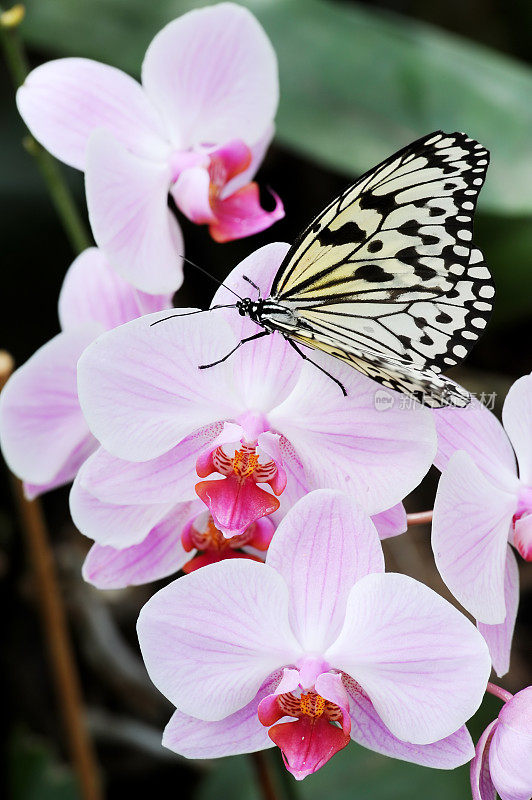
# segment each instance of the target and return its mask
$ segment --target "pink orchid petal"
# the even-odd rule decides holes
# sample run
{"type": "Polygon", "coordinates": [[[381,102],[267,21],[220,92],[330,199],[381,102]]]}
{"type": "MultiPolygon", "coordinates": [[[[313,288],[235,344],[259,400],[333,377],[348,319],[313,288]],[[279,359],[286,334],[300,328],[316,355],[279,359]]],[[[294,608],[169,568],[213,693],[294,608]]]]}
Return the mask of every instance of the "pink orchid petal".
{"type": "Polygon", "coordinates": [[[23,481],[24,494],[27,499],[31,500],[42,494],[69,483],[74,479],[80,468],[86,460],[95,450],[98,446],[97,441],[90,435],[82,440],[78,446],[74,448],[59,470],[51,480],[40,484],[23,481]]]}
{"type": "Polygon", "coordinates": [[[171,503],[195,499],[196,495],[194,488],[197,479],[194,468],[194,463],[197,456],[208,444],[220,427],[216,425],[200,429],[163,455],[149,461],[141,462],[132,462],[115,458],[101,447],[84,465],[79,477],[79,481],[85,489],[104,502],[120,505],[135,505],[171,503]]]}
{"type": "Polygon", "coordinates": [[[139,156],[161,158],[168,152],[162,121],[138,83],[126,74],[113,67],[84,58],[65,58],[46,63],[32,70],[17,93],[17,104],[19,112],[33,135],[57,158],[78,169],[84,170],[87,141],[94,130],[104,128],[129,150],[139,156]]]}
{"type": "Polygon", "coordinates": [[[182,262],[184,247],[181,231],[167,205],[167,197],[170,184],[170,167],[164,162],[148,161],[127,151],[124,146],[105,131],[99,129],[90,138],[87,150],[86,191],[90,222],[96,242],[104,251],[119,274],[138,289],[151,294],[173,293],[183,283],[182,262]]]}
{"type": "Polygon", "coordinates": [[[433,412],[438,438],[438,451],[434,462],[437,468],[443,471],[456,450],[463,450],[467,452],[480,470],[497,486],[504,488],[513,488],[517,486],[517,481],[515,457],[508,437],[498,419],[480,402],[473,400],[470,405],[462,409],[450,407],[439,409],[433,412]]]}
{"type": "Polygon", "coordinates": [[[147,583],[163,578],[180,570],[193,554],[186,552],[181,543],[180,535],[182,527],[197,508],[196,503],[183,503],[174,508],[162,521],[151,530],[146,538],[138,544],[120,550],[98,544],[93,545],[86,558],[83,567],[83,578],[100,589],[115,589],[147,583]]]}
{"type": "Polygon", "coordinates": [[[209,171],[212,183],[219,189],[223,187],[237,176],[243,174],[250,166],[252,159],[252,154],[250,149],[242,139],[234,139],[209,152],[209,161],[210,159],[209,171]]]}
{"type": "Polygon", "coordinates": [[[4,457],[11,470],[29,483],[40,485],[58,485],[72,480],[83,461],[97,445],[90,433],[79,406],[76,384],[76,364],[82,352],[101,330],[99,324],[93,323],[58,335],[43,346],[21,367],[13,374],[0,395],[0,432],[4,457]]]}
{"type": "Polygon", "coordinates": [[[234,713],[218,721],[208,721],[200,720],[177,711],[173,715],[165,729],[162,742],[164,746],[188,758],[200,759],[205,758],[215,758],[263,750],[273,747],[273,743],[269,737],[267,729],[260,723],[257,714],[257,708],[260,701],[274,686],[278,679],[277,675],[274,680],[268,680],[248,704],[234,713]]]}
{"type": "Polygon", "coordinates": [[[142,654],[152,681],[183,713],[207,720],[219,720],[233,713],[250,702],[267,676],[286,664],[294,663],[301,654],[301,650],[290,629],[288,618],[288,590],[282,578],[273,569],[254,561],[238,558],[219,562],[180,578],[154,595],[143,608],[139,616],[138,631],[142,654]]]}
{"type": "Polygon", "coordinates": [[[517,501],[515,496],[494,486],[477,467],[467,452],[459,451],[453,455],[440,479],[435,500],[432,528],[432,543],[436,564],[442,578],[454,596],[476,619],[491,625],[504,622],[506,611],[504,595],[504,578],[508,533],[517,501]]]}
{"type": "Polygon", "coordinates": [[[222,190],[220,196],[223,200],[228,197],[241,188],[249,183],[253,179],[263,160],[275,133],[275,127],[272,123],[258,141],[250,146],[251,160],[247,168],[231,179],[222,190]]]}
{"type": "Polygon", "coordinates": [[[214,240],[221,243],[249,236],[265,230],[285,216],[284,206],[279,196],[273,190],[269,190],[275,203],[273,210],[269,211],[263,209],[260,202],[259,187],[255,182],[251,182],[224,199],[218,199],[213,205],[215,219],[209,226],[209,232],[214,240]]]}
{"type": "Polygon", "coordinates": [[[532,794],[532,687],[528,687],[518,693],[504,705],[500,713],[489,751],[489,764],[491,777],[496,789],[502,800],[529,800],[532,794]]]}
{"type": "Polygon", "coordinates": [[[458,730],[480,705],[491,668],[491,662],[486,644],[472,623],[439,595],[406,575],[374,573],[361,578],[352,589],[348,598],[345,624],[338,638],[324,654],[331,667],[343,670],[360,684],[371,700],[377,712],[392,734],[405,741],[417,744],[429,744],[446,737],[458,730]]]}
{"type": "Polygon", "coordinates": [[[532,514],[528,513],[515,521],[515,527],[513,541],[515,546],[522,557],[528,561],[532,561],[532,514]]]}
{"type": "Polygon", "coordinates": [[[148,505],[126,505],[106,503],[98,499],[84,488],[78,478],[74,482],[70,495],[70,510],[73,521],[80,532],[93,539],[101,546],[108,546],[121,549],[136,545],[145,540],[152,528],[162,520],[176,504],[163,503],[148,505]]]}
{"type": "Polygon", "coordinates": [[[324,361],[314,350],[312,356],[341,380],[347,392],[346,398],[335,383],[311,364],[305,363],[296,386],[288,398],[268,415],[271,425],[289,440],[303,465],[311,488],[332,488],[352,494],[372,515],[388,509],[403,499],[425,475],[433,458],[436,446],[434,426],[430,411],[420,408],[415,411],[393,407],[383,411],[375,409],[376,383],[330,357],[324,361]]]}
{"type": "Polygon", "coordinates": [[[477,627],[487,642],[492,660],[493,667],[499,678],[509,671],[511,647],[519,602],[519,573],[516,559],[511,548],[507,546],[504,585],[506,616],[504,622],[497,625],[487,625],[478,621],[477,627]]]}
{"type": "Polygon", "coordinates": [[[212,224],[216,218],[210,202],[210,178],[207,169],[201,166],[195,166],[183,170],[170,191],[179,209],[188,219],[197,224],[212,224]]]}
{"type": "Polygon", "coordinates": [[[345,680],[349,695],[351,720],[352,721],[351,738],[362,746],[386,756],[438,769],[453,769],[469,761],[472,757],[474,752],[472,740],[467,728],[463,726],[454,733],[444,739],[425,745],[413,744],[403,741],[394,736],[382,721],[366,694],[351,681],[345,680]]]}
{"type": "Polygon", "coordinates": [[[146,316],[104,334],[85,352],[78,365],[78,387],[81,405],[89,425],[106,450],[118,457],[133,461],[146,461],[160,456],[198,429],[222,419],[231,418],[242,408],[241,400],[233,394],[231,367],[225,364],[203,370],[198,368],[233,348],[236,340],[222,317],[211,314],[184,316],[188,309],[178,309],[174,318],[155,325],[151,324],[167,316],[166,312],[146,316]]]}
{"type": "MultiPolygon", "coordinates": [[[[268,411],[286,398],[295,385],[301,371],[302,360],[278,332],[254,342],[248,343],[239,349],[230,360],[235,382],[243,396],[248,407],[268,411]]],[[[235,268],[224,281],[225,285],[242,297],[256,297],[256,291],[249,283],[242,279],[242,275],[247,276],[261,288],[264,297],[268,296],[272,281],[289,248],[286,243],[272,243],[261,248],[250,255],[235,268]]],[[[240,316],[234,308],[215,312],[223,315],[231,326],[238,341],[260,332],[259,327],[248,318],[240,316]]],[[[236,301],[234,295],[224,287],[220,287],[213,298],[212,305],[232,304],[236,301]]]]}
{"type": "Polygon", "coordinates": [[[306,652],[322,653],[336,638],[344,620],[347,597],[355,582],[368,573],[384,571],[384,559],[376,530],[366,513],[349,496],[330,490],[318,490],[301,499],[280,523],[268,551],[267,563],[283,576],[290,590],[290,618],[292,629],[306,652]]]}
{"type": "Polygon", "coordinates": [[[271,514],[279,508],[279,502],[275,496],[260,487],[251,479],[240,481],[237,476],[233,474],[221,480],[213,480],[196,483],[196,493],[209,509],[216,527],[227,537],[242,535],[248,527],[261,517],[271,514]]]}
{"type": "Polygon", "coordinates": [[[494,731],[498,723],[498,720],[493,720],[484,731],[478,741],[475,752],[475,756],[471,762],[470,775],[472,794],[473,800],[496,800],[496,793],[489,770],[489,751],[490,745],[494,731]]]}
{"type": "Polygon", "coordinates": [[[269,736],[281,750],[285,766],[297,780],[302,780],[322,767],[338,752],[349,744],[350,738],[341,729],[331,724],[325,716],[311,717],[305,715],[295,721],[282,723],[273,726],[269,731],[269,736]]]}
{"type": "Polygon", "coordinates": [[[342,713],[342,718],[341,725],[343,733],[349,735],[351,730],[351,719],[349,715],[349,696],[343,684],[342,677],[340,673],[334,673],[326,672],[319,675],[315,682],[315,690],[321,697],[332,702],[339,708],[342,713]]]}
{"type": "Polygon", "coordinates": [[[407,530],[407,518],[405,508],[401,502],[391,508],[373,516],[372,519],[381,540],[397,536],[403,533],[407,530]]]}
{"type": "Polygon", "coordinates": [[[519,467],[519,475],[522,482],[528,485],[532,485],[532,375],[527,375],[520,378],[512,385],[505,400],[502,414],[503,424],[515,451],[519,467]]]}
{"type": "Polygon", "coordinates": [[[276,57],[270,41],[253,15],[241,6],[225,4],[193,11],[171,22],[157,34],[148,48],[142,67],[142,83],[148,96],[159,110],[175,147],[183,148],[211,143],[222,143],[238,137],[252,145],[264,134],[273,120],[278,102],[278,82],[276,57]]]}
{"type": "Polygon", "coordinates": [[[145,314],[172,308],[172,295],[148,295],[136,289],[117,274],[110,266],[104,254],[97,248],[91,247],[79,255],[71,265],[64,279],[59,298],[59,317],[63,330],[75,328],[87,322],[98,322],[106,329],[110,329],[145,314]]]}

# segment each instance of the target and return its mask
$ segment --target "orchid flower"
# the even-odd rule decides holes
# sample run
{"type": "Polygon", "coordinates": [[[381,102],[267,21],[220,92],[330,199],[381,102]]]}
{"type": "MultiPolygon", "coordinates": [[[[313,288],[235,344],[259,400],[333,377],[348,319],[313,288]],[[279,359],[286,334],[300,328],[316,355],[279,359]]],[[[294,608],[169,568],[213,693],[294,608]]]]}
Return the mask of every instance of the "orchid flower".
{"type": "Polygon", "coordinates": [[[435,501],[432,531],[432,543],[437,567],[444,581],[457,600],[478,620],[480,629],[489,643],[496,674],[501,675],[508,671],[511,645],[519,598],[518,568],[510,544],[527,560],[532,559],[532,376],[524,376],[514,383],[505,400],[502,416],[504,427],[491,412],[478,402],[463,410],[448,408],[434,412],[439,446],[435,464],[442,472],[435,501]]]}
{"type": "MultiPolygon", "coordinates": [[[[254,523],[240,536],[227,539],[217,530],[208,511],[197,500],[178,504],[151,529],[143,540],[138,543],[121,548],[95,542],[84,561],[82,573],[85,580],[100,589],[115,589],[152,582],[181,571],[189,573],[206,565],[229,558],[243,557],[258,560],[263,558],[276,528],[269,518],[261,518],[254,523]]],[[[96,539],[108,541],[113,530],[108,527],[114,519],[118,521],[121,530],[129,523],[136,525],[138,517],[138,509],[134,507],[120,506],[110,509],[85,492],[76,502],[77,513],[73,521],[84,531],[83,514],[90,508],[90,524],[94,526],[96,539]],[[103,523],[99,529],[97,522],[101,519],[103,523]]]]}
{"type": "Polygon", "coordinates": [[[507,699],[497,719],[490,723],[478,741],[475,757],[471,764],[471,781],[473,800],[496,800],[497,792],[502,800],[529,800],[532,795],[532,687],[528,687],[513,696],[506,692],[507,699]]]}
{"type": "Polygon", "coordinates": [[[138,621],[139,644],[152,681],[177,708],[166,729],[162,744],[190,758],[209,758],[265,749],[275,743],[280,747],[287,767],[298,780],[316,771],[352,738],[361,745],[396,758],[440,768],[451,769],[473,758],[473,745],[464,723],[480,705],[490,670],[490,658],[483,638],[467,618],[434,592],[406,575],[384,573],[384,560],[377,532],[364,510],[344,493],[319,489],[304,497],[288,512],[275,533],[264,564],[238,559],[216,563],[177,580],[155,594],[143,608],[138,621]]]}
{"type": "MultiPolygon", "coordinates": [[[[348,367],[335,365],[349,394],[345,398],[333,381],[298,356],[278,332],[242,346],[231,358],[209,369],[198,369],[230,352],[254,325],[231,308],[200,314],[177,308],[174,315],[157,313],[103,335],[86,350],[78,365],[78,389],[83,410],[90,428],[102,445],[83,466],[73,490],[70,509],[80,529],[99,543],[122,549],[140,543],[176,504],[200,497],[209,509],[215,527],[227,537],[242,536],[257,519],[277,512],[279,518],[303,495],[313,488],[336,488],[352,492],[371,515],[376,515],[384,536],[400,532],[406,523],[401,501],[424,477],[435,452],[435,433],[430,411],[420,408],[414,413],[394,407],[383,413],[374,407],[375,383],[348,367]],[[119,512],[120,506],[134,506],[135,522],[119,512]],[[107,513],[109,525],[101,519],[107,513]]],[[[240,293],[248,285],[241,276],[247,274],[266,292],[289,246],[277,243],[262,248],[239,265],[227,279],[227,286],[240,293]]]]}
{"type": "Polygon", "coordinates": [[[142,65],[142,86],[116,68],[87,59],[68,58],[52,61],[33,70],[17,93],[17,106],[31,133],[57,158],[85,173],[88,210],[95,239],[119,273],[138,288],[151,293],[175,292],[182,280],[183,239],[178,224],[168,208],[168,193],[182,213],[195,223],[208,225],[212,236],[219,242],[240,238],[264,230],[285,214],[278,197],[273,212],[261,209],[257,184],[251,182],[273,135],[273,123],[278,101],[277,58],[264,30],[248,10],[228,2],[216,6],[192,11],[166,25],[150,43],[142,65]]]}
{"type": "Polygon", "coordinates": [[[128,284],[112,270],[101,252],[95,248],[89,248],[75,259],[65,277],[59,299],[59,316],[62,332],[40,348],[8,381],[0,396],[0,438],[5,459],[11,470],[23,480],[26,494],[30,498],[71,481],[84,461],[98,446],[85,421],[78,402],[76,371],[77,362],[85,347],[103,331],[124,323],[142,314],[171,307],[171,296],[146,295],[128,284]]]}

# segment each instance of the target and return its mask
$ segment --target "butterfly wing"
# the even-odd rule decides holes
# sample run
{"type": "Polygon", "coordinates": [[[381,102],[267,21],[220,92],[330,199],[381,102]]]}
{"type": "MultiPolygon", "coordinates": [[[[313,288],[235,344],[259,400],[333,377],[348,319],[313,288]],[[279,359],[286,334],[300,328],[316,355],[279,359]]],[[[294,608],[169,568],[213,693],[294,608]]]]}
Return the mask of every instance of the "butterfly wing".
{"type": "Polygon", "coordinates": [[[412,370],[437,373],[463,360],[488,322],[495,288],[480,252],[472,246],[473,214],[489,161],[487,149],[464,134],[436,132],[412,144],[374,168],[327,207],[303,233],[287,255],[272,285],[271,300],[294,313],[305,339],[311,331],[315,347],[324,336],[337,353],[358,353],[356,367],[367,352],[369,361],[379,360],[381,373],[404,362],[412,370]]]}

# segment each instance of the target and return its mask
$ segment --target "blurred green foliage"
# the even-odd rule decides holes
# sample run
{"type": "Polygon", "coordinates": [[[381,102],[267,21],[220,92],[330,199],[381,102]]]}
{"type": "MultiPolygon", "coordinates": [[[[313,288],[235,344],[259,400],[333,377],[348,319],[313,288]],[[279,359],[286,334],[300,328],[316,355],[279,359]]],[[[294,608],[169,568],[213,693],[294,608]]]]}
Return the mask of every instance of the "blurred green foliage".
{"type": "Polygon", "coordinates": [[[19,731],[12,738],[9,749],[8,773],[9,789],[9,797],[13,800],[79,800],[80,796],[75,779],[70,769],[58,763],[52,752],[44,742],[19,731]]]}

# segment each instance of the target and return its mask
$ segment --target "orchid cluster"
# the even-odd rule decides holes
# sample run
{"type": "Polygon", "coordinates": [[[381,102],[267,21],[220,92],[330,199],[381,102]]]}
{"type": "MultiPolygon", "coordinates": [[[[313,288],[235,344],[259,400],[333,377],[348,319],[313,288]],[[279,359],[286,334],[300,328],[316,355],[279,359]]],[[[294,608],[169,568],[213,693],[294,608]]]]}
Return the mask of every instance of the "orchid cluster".
{"type": "Polygon", "coordinates": [[[278,94],[277,59],[268,38],[251,13],[229,2],[185,14],[165,27],[149,45],[142,67],[142,85],[115,68],[84,59],[61,59],[35,68],[17,94],[18,109],[33,136],[61,161],[84,171],[89,215],[96,245],[78,256],[67,272],[59,299],[60,332],[14,373],[0,396],[0,435],[4,457],[30,499],[71,481],[70,510],[77,528],[93,542],[83,566],[84,579],[101,589],[120,588],[185,573],[154,594],[141,611],[138,623],[139,646],[152,681],[177,708],[163,734],[165,746],[195,760],[280,747],[287,770],[299,781],[319,769],[351,741],[389,757],[447,770],[470,761],[474,800],[527,800],[532,793],[532,688],[512,695],[488,683],[492,666],[499,677],[507,673],[519,596],[517,557],[532,561],[532,376],[521,377],[507,394],[502,425],[484,406],[432,410],[391,402],[383,411],[374,400],[377,383],[326,355],[317,357],[343,383],[347,396],[316,366],[303,360],[277,332],[236,349],[239,342],[257,332],[253,322],[228,307],[254,283],[265,297],[289,246],[278,242],[263,246],[234,268],[212,300],[213,313],[172,306],[172,294],[181,285],[184,245],[177,215],[206,226],[217,243],[248,236],[269,227],[285,213],[276,194],[272,211],[262,209],[254,177],[273,135],[278,94]],[[405,575],[385,572],[381,540],[406,532],[405,497],[420,483],[433,463],[441,472],[434,509],[432,541],[437,568],[451,593],[477,624],[433,590],[405,575]],[[488,726],[475,748],[466,726],[489,686],[505,701],[499,717],[488,726]],[[232,358],[198,370],[234,350],[232,358]]]}

